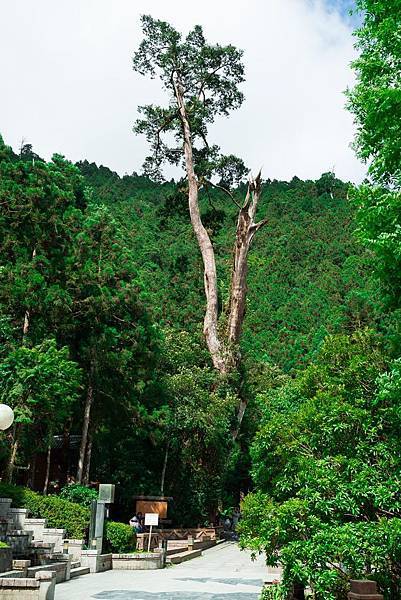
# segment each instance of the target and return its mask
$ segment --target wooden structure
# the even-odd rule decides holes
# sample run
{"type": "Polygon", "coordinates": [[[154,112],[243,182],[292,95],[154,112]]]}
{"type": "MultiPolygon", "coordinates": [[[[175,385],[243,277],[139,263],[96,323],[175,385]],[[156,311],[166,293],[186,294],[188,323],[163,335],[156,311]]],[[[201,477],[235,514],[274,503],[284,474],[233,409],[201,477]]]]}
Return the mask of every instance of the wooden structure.
{"type": "Polygon", "coordinates": [[[135,506],[135,514],[141,513],[144,515],[147,513],[158,513],[160,522],[166,521],[168,517],[168,503],[174,499],[172,497],[158,496],[134,496],[135,506]]]}

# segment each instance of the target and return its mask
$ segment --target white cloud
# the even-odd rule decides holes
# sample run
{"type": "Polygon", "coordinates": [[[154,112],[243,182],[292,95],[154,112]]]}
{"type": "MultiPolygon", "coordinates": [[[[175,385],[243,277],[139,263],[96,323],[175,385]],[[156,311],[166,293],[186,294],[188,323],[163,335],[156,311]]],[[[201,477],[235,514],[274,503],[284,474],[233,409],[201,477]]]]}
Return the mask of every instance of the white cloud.
{"type": "Polygon", "coordinates": [[[37,152],[48,159],[54,151],[62,153],[74,161],[85,158],[107,165],[121,173],[139,170],[147,150],[145,141],[131,132],[138,104],[161,101],[162,97],[158,84],[139,77],[131,71],[131,57],[141,38],[139,15],[145,13],[170,21],[179,29],[187,30],[197,23],[202,24],[209,40],[235,44],[245,50],[247,80],[244,89],[246,100],[242,108],[226,120],[219,121],[212,129],[213,140],[225,150],[242,156],[254,170],[263,164],[265,177],[287,179],[295,175],[304,178],[314,178],[334,166],[338,175],[345,179],[359,180],[365,171],[349,147],[353,134],[352,117],[345,111],[343,90],[353,82],[349,64],[354,56],[352,33],[346,21],[319,1],[299,0],[207,0],[197,3],[180,0],[59,0],[14,0],[10,2],[3,0],[0,6],[2,33],[0,41],[0,66],[3,88],[0,98],[0,129],[7,142],[17,148],[22,137],[32,143],[37,152]]]}

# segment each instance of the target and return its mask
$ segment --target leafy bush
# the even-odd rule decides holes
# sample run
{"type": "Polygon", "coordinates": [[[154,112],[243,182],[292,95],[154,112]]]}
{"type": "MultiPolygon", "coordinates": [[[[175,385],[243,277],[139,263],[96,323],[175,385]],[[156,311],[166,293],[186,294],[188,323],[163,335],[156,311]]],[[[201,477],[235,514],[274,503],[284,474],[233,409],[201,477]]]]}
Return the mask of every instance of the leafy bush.
{"type": "Polygon", "coordinates": [[[125,553],[134,551],[136,548],[136,534],[132,527],[126,524],[118,522],[109,521],[106,524],[105,538],[110,550],[116,553],[125,553]]]}
{"type": "Polygon", "coordinates": [[[1,541],[0,542],[0,549],[9,548],[9,546],[5,543],[1,541]]]}
{"type": "Polygon", "coordinates": [[[60,495],[61,498],[88,508],[90,508],[92,501],[97,499],[98,495],[97,491],[95,490],[79,484],[72,484],[66,486],[62,488],[60,495]]]}
{"type": "Polygon", "coordinates": [[[0,497],[7,497],[12,499],[13,507],[26,508],[34,518],[43,518],[47,520],[48,527],[55,528],[62,528],[66,530],[67,537],[81,539],[85,537],[85,533],[89,524],[90,516],[90,509],[56,496],[44,496],[26,488],[0,483],[0,497]]]}
{"type": "Polygon", "coordinates": [[[286,600],[288,597],[288,592],[284,589],[282,585],[278,584],[272,584],[274,585],[265,586],[262,591],[260,598],[260,600],[286,600]]]}

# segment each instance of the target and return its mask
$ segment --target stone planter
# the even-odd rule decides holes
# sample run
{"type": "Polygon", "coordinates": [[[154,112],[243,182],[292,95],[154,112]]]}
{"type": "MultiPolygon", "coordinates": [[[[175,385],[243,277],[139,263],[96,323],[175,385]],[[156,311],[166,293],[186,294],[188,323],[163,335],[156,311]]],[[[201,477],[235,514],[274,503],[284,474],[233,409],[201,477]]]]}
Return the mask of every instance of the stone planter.
{"type": "Polygon", "coordinates": [[[112,569],[112,554],[100,554],[100,550],[92,549],[90,550],[82,550],[80,562],[82,567],[88,567],[91,573],[97,573],[106,571],[112,569]]]}
{"type": "Polygon", "coordinates": [[[155,552],[145,553],[124,554],[112,554],[112,564],[113,570],[148,570],[161,569],[164,567],[163,552],[155,552]]]}
{"type": "Polygon", "coordinates": [[[5,548],[0,548],[0,573],[6,572],[11,570],[12,566],[12,549],[9,547],[5,548]]]}

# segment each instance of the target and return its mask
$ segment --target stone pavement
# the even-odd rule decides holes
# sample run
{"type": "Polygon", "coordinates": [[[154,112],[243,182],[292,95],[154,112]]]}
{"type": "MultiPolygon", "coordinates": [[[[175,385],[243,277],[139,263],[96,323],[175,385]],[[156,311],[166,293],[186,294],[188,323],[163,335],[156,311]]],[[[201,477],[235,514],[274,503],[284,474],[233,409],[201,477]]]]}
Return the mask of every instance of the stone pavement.
{"type": "Polygon", "coordinates": [[[258,600],[263,581],[275,579],[275,575],[269,575],[262,557],[252,563],[249,552],[241,552],[235,543],[226,543],[204,552],[202,556],[177,566],[155,571],[110,571],[93,575],[87,575],[56,586],[56,600],[258,600]]]}

